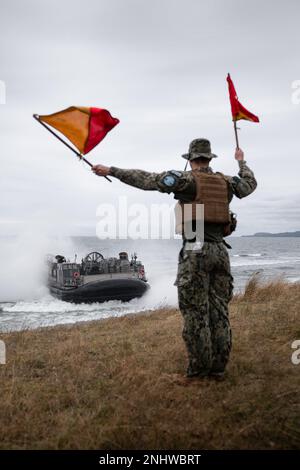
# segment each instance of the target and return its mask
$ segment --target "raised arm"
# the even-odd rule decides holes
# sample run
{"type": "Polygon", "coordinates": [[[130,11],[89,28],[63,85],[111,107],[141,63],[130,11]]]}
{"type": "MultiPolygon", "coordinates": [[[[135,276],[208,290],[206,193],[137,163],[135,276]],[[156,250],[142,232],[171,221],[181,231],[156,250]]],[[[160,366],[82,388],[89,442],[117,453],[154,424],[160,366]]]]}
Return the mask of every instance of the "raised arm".
{"type": "Polygon", "coordinates": [[[251,194],[255,190],[257,186],[257,182],[254,175],[253,171],[248,167],[244,158],[244,152],[240,149],[236,149],[235,158],[238,162],[239,166],[239,170],[238,175],[231,178],[230,182],[234,195],[241,199],[242,198],[247,196],[251,194]]]}

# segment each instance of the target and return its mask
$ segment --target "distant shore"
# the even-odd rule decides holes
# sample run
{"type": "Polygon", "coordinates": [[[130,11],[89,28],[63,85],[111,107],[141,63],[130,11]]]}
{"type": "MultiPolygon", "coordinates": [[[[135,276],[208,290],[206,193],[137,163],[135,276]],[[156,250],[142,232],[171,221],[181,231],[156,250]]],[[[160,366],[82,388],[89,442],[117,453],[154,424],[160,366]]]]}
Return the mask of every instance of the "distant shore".
{"type": "Polygon", "coordinates": [[[0,449],[7,449],[257,449],[300,449],[299,421],[300,417],[299,375],[300,367],[291,363],[291,343],[300,338],[299,308],[300,304],[300,285],[277,280],[262,286],[255,278],[248,283],[245,293],[235,296],[230,307],[234,345],[226,379],[222,382],[205,379],[186,385],[180,379],[185,374],[186,354],[181,336],[182,320],[178,309],[167,309],[119,318],[20,332],[0,334],[7,347],[7,365],[0,365],[0,449]]]}
{"type": "Polygon", "coordinates": [[[258,232],[254,234],[250,235],[242,235],[242,237],[291,237],[295,238],[300,237],[300,231],[295,231],[293,232],[286,232],[278,233],[262,232],[258,232]]]}

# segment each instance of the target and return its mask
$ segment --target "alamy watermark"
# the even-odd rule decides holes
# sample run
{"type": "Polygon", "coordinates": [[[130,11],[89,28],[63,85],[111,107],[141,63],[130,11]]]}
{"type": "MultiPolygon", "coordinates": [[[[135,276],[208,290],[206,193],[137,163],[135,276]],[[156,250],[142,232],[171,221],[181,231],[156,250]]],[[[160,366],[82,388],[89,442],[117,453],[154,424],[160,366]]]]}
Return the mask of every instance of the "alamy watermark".
{"type": "Polygon", "coordinates": [[[292,353],[291,357],[291,361],[293,363],[291,364],[298,365],[300,364],[300,340],[296,340],[291,344],[291,348],[296,350],[292,353]]]}
{"type": "Polygon", "coordinates": [[[291,100],[292,104],[297,105],[299,105],[300,103],[300,80],[294,80],[292,83],[291,87],[293,91],[292,90],[291,100]]]}
{"type": "Polygon", "coordinates": [[[183,230],[187,240],[192,240],[198,242],[204,242],[204,204],[176,204],[174,213],[174,206],[166,203],[162,204],[151,204],[150,206],[140,203],[128,204],[127,196],[120,196],[117,204],[103,203],[98,206],[96,213],[98,219],[96,227],[96,233],[99,239],[169,239],[180,238],[183,230]]]}
{"type": "Polygon", "coordinates": [[[4,341],[0,340],[0,365],[5,365],[6,363],[6,347],[4,341]]]}
{"type": "Polygon", "coordinates": [[[2,80],[0,80],[0,104],[6,104],[6,85],[4,81],[2,80]]]}

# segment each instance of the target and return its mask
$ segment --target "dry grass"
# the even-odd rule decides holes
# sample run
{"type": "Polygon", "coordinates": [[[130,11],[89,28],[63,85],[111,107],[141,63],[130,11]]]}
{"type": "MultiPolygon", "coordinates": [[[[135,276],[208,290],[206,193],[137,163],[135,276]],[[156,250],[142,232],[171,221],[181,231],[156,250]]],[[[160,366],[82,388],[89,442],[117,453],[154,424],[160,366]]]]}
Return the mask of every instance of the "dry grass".
{"type": "Polygon", "coordinates": [[[0,413],[0,448],[27,449],[76,449],[81,448],[144,449],[255,449],[300,449],[300,405],[299,382],[300,366],[291,365],[291,342],[300,338],[299,308],[300,304],[300,284],[286,284],[282,279],[262,286],[257,279],[249,281],[244,295],[235,296],[231,305],[231,315],[234,339],[234,345],[226,381],[218,382],[206,379],[187,386],[178,383],[174,374],[184,374],[186,357],[181,335],[181,316],[177,310],[162,310],[152,313],[83,324],[1,335],[7,346],[8,364],[0,367],[1,392],[0,413]]]}

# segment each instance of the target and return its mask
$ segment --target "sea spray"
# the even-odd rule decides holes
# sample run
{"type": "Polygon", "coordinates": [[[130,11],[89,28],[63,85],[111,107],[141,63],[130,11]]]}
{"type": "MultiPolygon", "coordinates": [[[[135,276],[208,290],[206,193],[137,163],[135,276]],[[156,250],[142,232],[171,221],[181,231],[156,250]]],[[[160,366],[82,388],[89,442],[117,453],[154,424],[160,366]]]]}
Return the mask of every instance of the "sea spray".
{"type": "MultiPolygon", "coordinates": [[[[10,303],[0,303],[0,331],[14,330],[67,323],[73,323],[119,316],[151,310],[168,305],[172,307],[177,306],[177,292],[174,283],[176,276],[178,253],[182,245],[179,240],[100,240],[95,237],[48,237],[49,230],[27,230],[23,233],[28,233],[29,243],[20,244],[28,253],[27,257],[28,269],[23,272],[23,278],[31,273],[30,263],[31,257],[35,257],[43,264],[44,253],[61,254],[73,261],[76,253],[78,261],[91,251],[100,251],[105,257],[112,256],[117,256],[120,251],[127,251],[129,255],[136,252],[145,265],[146,273],[151,287],[144,297],[124,303],[117,301],[106,302],[102,304],[84,304],[76,305],[58,300],[50,296],[48,292],[40,297],[37,296],[37,286],[44,286],[38,277],[38,284],[33,284],[32,293],[37,297],[27,295],[26,300],[19,294],[19,301],[10,303]],[[40,240],[41,236],[45,241],[43,250],[37,250],[35,239],[40,240]]],[[[240,291],[253,273],[262,270],[265,277],[269,277],[284,273],[287,280],[296,281],[300,279],[300,239],[277,239],[273,241],[267,239],[259,240],[252,238],[247,239],[237,237],[230,240],[232,247],[229,251],[232,261],[232,273],[234,277],[236,292],[240,291]],[[244,254],[259,254],[263,256],[233,256],[244,254]]],[[[1,247],[2,267],[10,271],[10,267],[5,267],[3,260],[9,261],[11,255],[13,260],[16,254],[13,249],[8,253],[1,240],[1,247]]],[[[11,275],[15,284],[18,276],[11,275]]],[[[18,246],[16,238],[12,247],[18,246]]],[[[6,293],[2,283],[1,292],[6,293]]],[[[17,300],[15,296],[9,300],[17,300]]],[[[7,281],[5,286],[11,285],[7,281]]]]}
{"type": "Polygon", "coordinates": [[[50,237],[42,227],[34,226],[24,229],[18,236],[1,238],[0,243],[0,302],[11,302],[37,299],[43,297],[47,292],[46,282],[47,274],[46,256],[50,251],[56,253],[56,251],[73,251],[70,246],[72,243],[70,238],[66,238],[50,237]]]}

